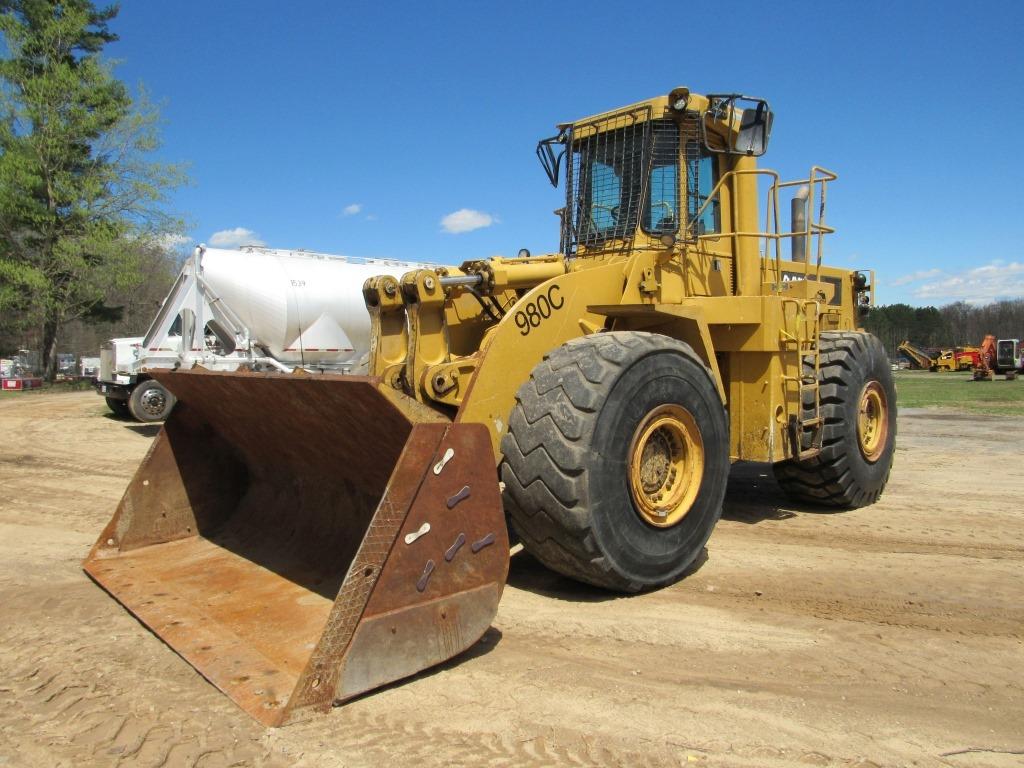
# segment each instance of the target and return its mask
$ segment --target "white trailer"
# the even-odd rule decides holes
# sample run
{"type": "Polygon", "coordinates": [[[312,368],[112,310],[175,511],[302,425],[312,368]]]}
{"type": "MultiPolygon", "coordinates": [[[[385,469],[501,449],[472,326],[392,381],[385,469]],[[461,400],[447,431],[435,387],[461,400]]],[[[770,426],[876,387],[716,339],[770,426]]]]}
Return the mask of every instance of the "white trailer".
{"type": "Polygon", "coordinates": [[[370,326],[362,295],[362,285],[368,277],[385,274],[396,275],[430,265],[381,259],[365,259],[249,246],[236,250],[214,249],[200,245],[186,262],[144,337],[113,339],[103,345],[97,389],[115,413],[132,416],[141,421],[163,420],[174,405],[173,395],[145,373],[150,369],[201,366],[213,370],[233,371],[244,365],[257,370],[291,371],[297,367],[311,372],[347,374],[365,372],[368,357],[370,326]]]}

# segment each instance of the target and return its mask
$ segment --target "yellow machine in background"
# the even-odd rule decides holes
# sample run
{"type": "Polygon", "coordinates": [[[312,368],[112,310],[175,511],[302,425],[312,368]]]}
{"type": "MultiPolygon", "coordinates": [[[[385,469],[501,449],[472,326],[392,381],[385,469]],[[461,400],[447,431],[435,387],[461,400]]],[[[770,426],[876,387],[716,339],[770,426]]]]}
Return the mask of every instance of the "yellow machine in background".
{"type": "Polygon", "coordinates": [[[483,260],[367,281],[363,291],[373,324],[369,378],[185,371],[155,373],[179,402],[85,566],[90,574],[239,704],[263,722],[277,725],[438,663],[474,644],[493,618],[507,570],[506,516],[528,551],[553,570],[582,581],[627,593],[668,584],[682,577],[703,549],[720,515],[731,461],[771,462],[782,487],[797,501],[852,508],[876,501],[889,478],[895,435],[895,395],[889,365],[879,341],[856,326],[873,300],[872,274],[823,265],[826,191],[835,174],[814,166],[805,178],[786,182],[755,164],[768,145],[773,116],[766,101],[732,94],[701,96],[679,87],[666,95],[564,125],[537,149],[550,181],[566,187],[559,253],[483,260]],[[791,207],[791,226],[779,225],[783,204],[791,207]],[[204,461],[189,459],[200,445],[204,461]]]}
{"type": "Polygon", "coordinates": [[[933,371],[937,370],[937,363],[935,358],[931,357],[929,352],[913,344],[908,339],[899,345],[897,351],[904,354],[911,362],[914,365],[923,370],[933,371]]]}
{"type": "Polygon", "coordinates": [[[923,370],[938,372],[970,371],[980,363],[981,350],[977,347],[966,346],[953,349],[939,350],[933,358],[930,352],[914,344],[908,340],[901,343],[896,350],[910,360],[913,365],[923,370]]]}
{"type": "Polygon", "coordinates": [[[955,350],[941,350],[939,354],[934,360],[935,370],[946,372],[953,372],[960,369],[957,357],[955,350]]]}

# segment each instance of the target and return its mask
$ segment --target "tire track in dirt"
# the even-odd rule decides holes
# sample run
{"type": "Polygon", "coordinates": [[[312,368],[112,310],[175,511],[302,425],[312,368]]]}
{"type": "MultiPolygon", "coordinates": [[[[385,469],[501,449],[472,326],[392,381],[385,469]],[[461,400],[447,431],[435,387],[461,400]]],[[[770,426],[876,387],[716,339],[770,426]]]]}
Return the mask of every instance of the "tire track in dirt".
{"type": "MultiPolygon", "coordinates": [[[[1016,560],[1024,563],[1024,546],[1012,539],[977,541],[956,540],[950,533],[950,540],[912,538],[911,533],[894,535],[885,530],[880,533],[865,533],[847,530],[834,530],[836,535],[828,541],[831,550],[841,550],[852,554],[885,552],[889,554],[926,555],[976,558],[982,560],[1016,560]]],[[[723,521],[713,535],[719,540],[728,538],[756,544],[779,543],[787,545],[804,545],[821,546],[822,530],[783,524],[753,526],[736,524],[736,517],[723,521]]],[[[1024,541],[1024,520],[1019,531],[1024,541]]],[[[812,521],[806,525],[813,526],[817,521],[812,521]]]]}
{"type": "Polygon", "coordinates": [[[101,414],[103,406],[92,392],[0,401],[0,431],[18,435],[17,448],[0,448],[0,457],[29,456],[25,463],[0,462],[0,484],[16,483],[24,498],[0,506],[0,754],[12,766],[298,766],[302,768],[404,764],[677,766],[684,764],[768,768],[814,765],[849,768],[910,765],[1008,765],[984,753],[941,759],[939,753],[974,745],[1013,749],[1024,744],[1021,541],[1024,519],[1000,500],[1024,490],[1024,483],[1010,471],[1011,488],[971,491],[987,464],[1023,452],[1024,420],[963,421],[963,431],[941,428],[939,419],[913,419],[901,427],[895,482],[872,510],[832,516],[788,507],[770,479],[737,475],[707,562],[687,579],[666,590],[624,599],[572,584],[518,558],[487,645],[431,672],[350,703],[325,717],[277,730],[261,729],[81,573],[78,562],[112,511],[151,439],[101,414]],[[918,491],[937,477],[953,485],[938,511],[918,491]]]}
{"type": "Polygon", "coordinates": [[[112,478],[120,482],[131,475],[125,471],[124,465],[110,462],[72,456],[55,457],[32,453],[0,453],[0,474],[21,477],[27,475],[51,478],[78,478],[85,476],[96,478],[112,478]]]}
{"type": "MultiPolygon", "coordinates": [[[[183,713],[152,713],[152,707],[139,707],[126,689],[105,683],[86,685],[77,682],[77,675],[68,671],[37,667],[12,678],[12,686],[3,692],[13,697],[3,704],[8,711],[0,720],[4,726],[14,713],[29,714],[31,744],[19,744],[19,751],[46,758],[42,764],[145,766],[184,765],[237,765],[270,766],[298,765],[302,732],[273,732],[269,738],[240,714],[222,712],[214,705],[210,714],[213,724],[205,725],[183,713]],[[223,720],[243,720],[237,728],[224,729],[223,720]]],[[[549,742],[544,736],[518,741],[493,734],[468,734],[428,725],[420,721],[375,715],[356,714],[345,718],[344,728],[356,737],[329,737],[330,753],[348,756],[345,765],[378,765],[394,757],[396,744],[401,744],[402,760],[427,765],[459,764],[489,766],[536,764],[592,766],[607,765],[674,765],[668,755],[611,749],[600,746],[577,748],[549,742]]],[[[337,725],[318,718],[309,738],[324,744],[323,727],[337,725]]]]}
{"type": "MultiPolygon", "coordinates": [[[[647,611],[678,611],[681,616],[695,607],[736,611],[745,615],[782,614],[796,618],[849,622],[943,633],[952,631],[965,636],[1024,639],[1024,606],[1003,593],[987,596],[982,586],[969,591],[952,577],[902,594],[886,594],[885,579],[870,563],[863,565],[859,581],[845,563],[842,577],[833,573],[828,562],[836,556],[832,550],[787,545],[769,556],[740,554],[734,542],[720,542],[714,554],[717,569],[703,568],[671,587],[631,599],[597,597],[602,602],[615,602],[625,614],[638,613],[635,632],[643,633],[647,611]],[[775,561],[800,563],[780,568],[775,561]],[[791,558],[786,550],[797,550],[791,558]]],[[[563,619],[568,626],[581,614],[601,615],[589,609],[595,591],[544,571],[541,566],[524,554],[514,557],[509,583],[523,591],[543,594],[546,599],[583,604],[563,619]]],[[[1023,581],[1019,567],[1011,560],[985,566],[988,574],[1003,574],[1006,582],[1023,581]]],[[[879,564],[898,572],[903,553],[888,553],[875,558],[879,564]]],[[[963,566],[976,570],[978,562],[937,558],[934,568],[963,566]]],[[[922,568],[918,557],[906,567],[920,571],[925,580],[930,568],[922,568]]],[[[533,609],[546,613],[545,602],[539,601],[533,609]]]]}
{"type": "Polygon", "coordinates": [[[943,633],[952,632],[963,636],[1013,639],[1024,639],[1024,610],[995,603],[987,605],[962,601],[946,601],[941,597],[922,597],[912,593],[898,596],[888,596],[876,591],[853,593],[846,590],[822,591],[813,577],[803,577],[761,574],[760,578],[744,581],[716,578],[714,584],[697,580],[683,586],[693,604],[709,607],[722,606],[723,599],[727,600],[730,608],[752,613],[775,612],[827,621],[855,622],[864,624],[943,633]]]}
{"type": "MultiPolygon", "coordinates": [[[[651,744],[644,750],[631,749],[600,736],[566,741],[542,735],[516,738],[503,734],[468,733],[429,724],[420,719],[344,709],[326,718],[280,731],[265,732],[236,710],[170,651],[128,616],[111,615],[79,585],[69,588],[67,598],[40,600],[32,593],[12,600],[28,613],[35,604],[44,615],[45,632],[6,629],[0,636],[0,652],[13,671],[0,694],[0,727],[21,722],[30,736],[18,746],[36,764],[147,766],[174,765],[302,765],[303,742],[320,743],[333,755],[346,755],[345,765],[375,765],[394,757],[395,743],[401,744],[403,760],[427,765],[458,764],[492,766],[533,764],[556,765],[678,765],[681,757],[707,754],[714,746],[651,744]],[[57,661],[69,655],[78,660],[71,668],[57,661]],[[186,696],[190,706],[182,708],[182,696],[186,696]]],[[[851,765],[852,761],[822,757],[821,765],[851,765]]],[[[766,757],[762,750],[748,757],[766,757]]],[[[325,757],[323,765],[338,764],[325,757]]]]}
{"type": "MultiPolygon", "coordinates": [[[[40,594],[24,593],[4,601],[31,616],[33,604],[42,616],[35,632],[12,626],[0,633],[0,653],[12,672],[0,694],[0,727],[13,722],[27,723],[31,741],[18,747],[53,764],[148,766],[209,764],[282,766],[293,764],[295,739],[264,731],[235,709],[170,651],[133,620],[108,604],[97,605],[88,585],[69,587],[68,598],[40,598],[40,594]],[[187,690],[200,694],[189,711],[158,706],[160,701],[173,701],[187,690]],[[72,668],[54,660],[71,655],[79,661],[72,668]],[[260,735],[273,734],[277,750],[264,745],[260,735]],[[162,674],[161,667],[172,666],[176,674],[169,676],[162,674]]],[[[396,738],[406,742],[404,757],[435,765],[439,747],[448,759],[464,757],[465,764],[514,765],[539,761],[550,764],[597,765],[601,762],[582,751],[547,744],[543,738],[519,743],[493,735],[483,739],[410,720],[358,714],[347,717],[346,729],[357,738],[333,738],[331,748],[360,755],[352,764],[375,765],[392,755],[396,738]]],[[[324,719],[309,727],[313,738],[323,738],[324,719]]],[[[619,755],[627,764],[646,764],[638,755],[619,755]]]]}
{"type": "MultiPolygon", "coordinates": [[[[120,646],[112,648],[96,639],[105,628],[101,622],[92,621],[86,623],[77,639],[71,626],[41,636],[25,633],[5,634],[0,643],[4,659],[15,664],[9,684],[0,696],[0,728],[19,723],[23,738],[17,750],[46,758],[34,764],[153,766],[195,764],[201,756],[208,762],[220,755],[222,764],[289,765],[288,760],[273,761],[274,755],[253,738],[255,729],[246,723],[226,728],[220,718],[227,714],[213,691],[193,691],[212,719],[204,723],[182,711],[181,690],[166,684],[160,667],[181,663],[173,656],[162,664],[140,659],[138,653],[120,646]],[[128,666],[118,661],[118,656],[144,663],[128,666]],[[59,660],[70,656],[77,660],[73,667],[59,660]]],[[[144,638],[143,647],[156,640],[144,638]]]]}

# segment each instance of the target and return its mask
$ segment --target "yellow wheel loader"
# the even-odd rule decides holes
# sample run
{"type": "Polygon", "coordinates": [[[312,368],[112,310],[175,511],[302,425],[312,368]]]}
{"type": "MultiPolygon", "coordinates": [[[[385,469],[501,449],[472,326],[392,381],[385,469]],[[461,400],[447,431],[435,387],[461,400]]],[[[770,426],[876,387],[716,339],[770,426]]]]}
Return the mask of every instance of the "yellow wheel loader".
{"type": "Polygon", "coordinates": [[[614,590],[634,592],[671,583],[684,575],[703,549],[720,515],[731,461],[771,462],[781,487],[798,501],[837,507],[865,506],[880,497],[890,472],[896,428],[894,386],[881,343],[857,327],[873,300],[873,272],[841,270],[823,263],[827,187],[836,175],[818,166],[794,182],[756,165],[768,146],[773,116],[766,101],[734,94],[699,95],[678,87],[666,95],[563,125],[536,150],[552,184],[565,183],[559,253],[488,259],[367,280],[362,293],[373,325],[368,377],[188,370],[152,373],[179,401],[84,565],[91,576],[248,713],[270,726],[296,720],[451,658],[476,642],[494,618],[508,570],[509,524],[531,554],[560,574],[614,590]],[[790,222],[780,227],[781,206],[789,205],[790,222]]]}

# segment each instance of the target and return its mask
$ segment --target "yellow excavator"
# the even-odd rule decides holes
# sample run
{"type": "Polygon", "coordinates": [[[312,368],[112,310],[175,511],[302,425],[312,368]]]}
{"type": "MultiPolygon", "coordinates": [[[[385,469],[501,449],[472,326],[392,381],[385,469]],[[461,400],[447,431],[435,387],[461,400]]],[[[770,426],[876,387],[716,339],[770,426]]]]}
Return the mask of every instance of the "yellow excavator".
{"type": "Polygon", "coordinates": [[[661,96],[560,126],[536,148],[551,184],[566,187],[558,253],[481,260],[367,280],[363,292],[373,329],[367,377],[188,370],[152,372],[178,401],[84,565],[90,576],[253,717],[270,726],[292,722],[451,658],[476,643],[495,616],[509,566],[509,527],[536,558],[560,574],[614,591],[633,592],[669,585],[692,569],[719,518],[732,461],[771,462],[781,487],[798,502],[849,509],[879,498],[890,474],[896,429],[894,384],[883,346],[857,326],[873,302],[873,274],[823,264],[827,187],[837,176],[819,166],[792,182],[756,165],[769,144],[773,115],[765,99],[675,89],[661,96]],[[780,227],[781,206],[789,205],[790,223],[780,227]]]}

